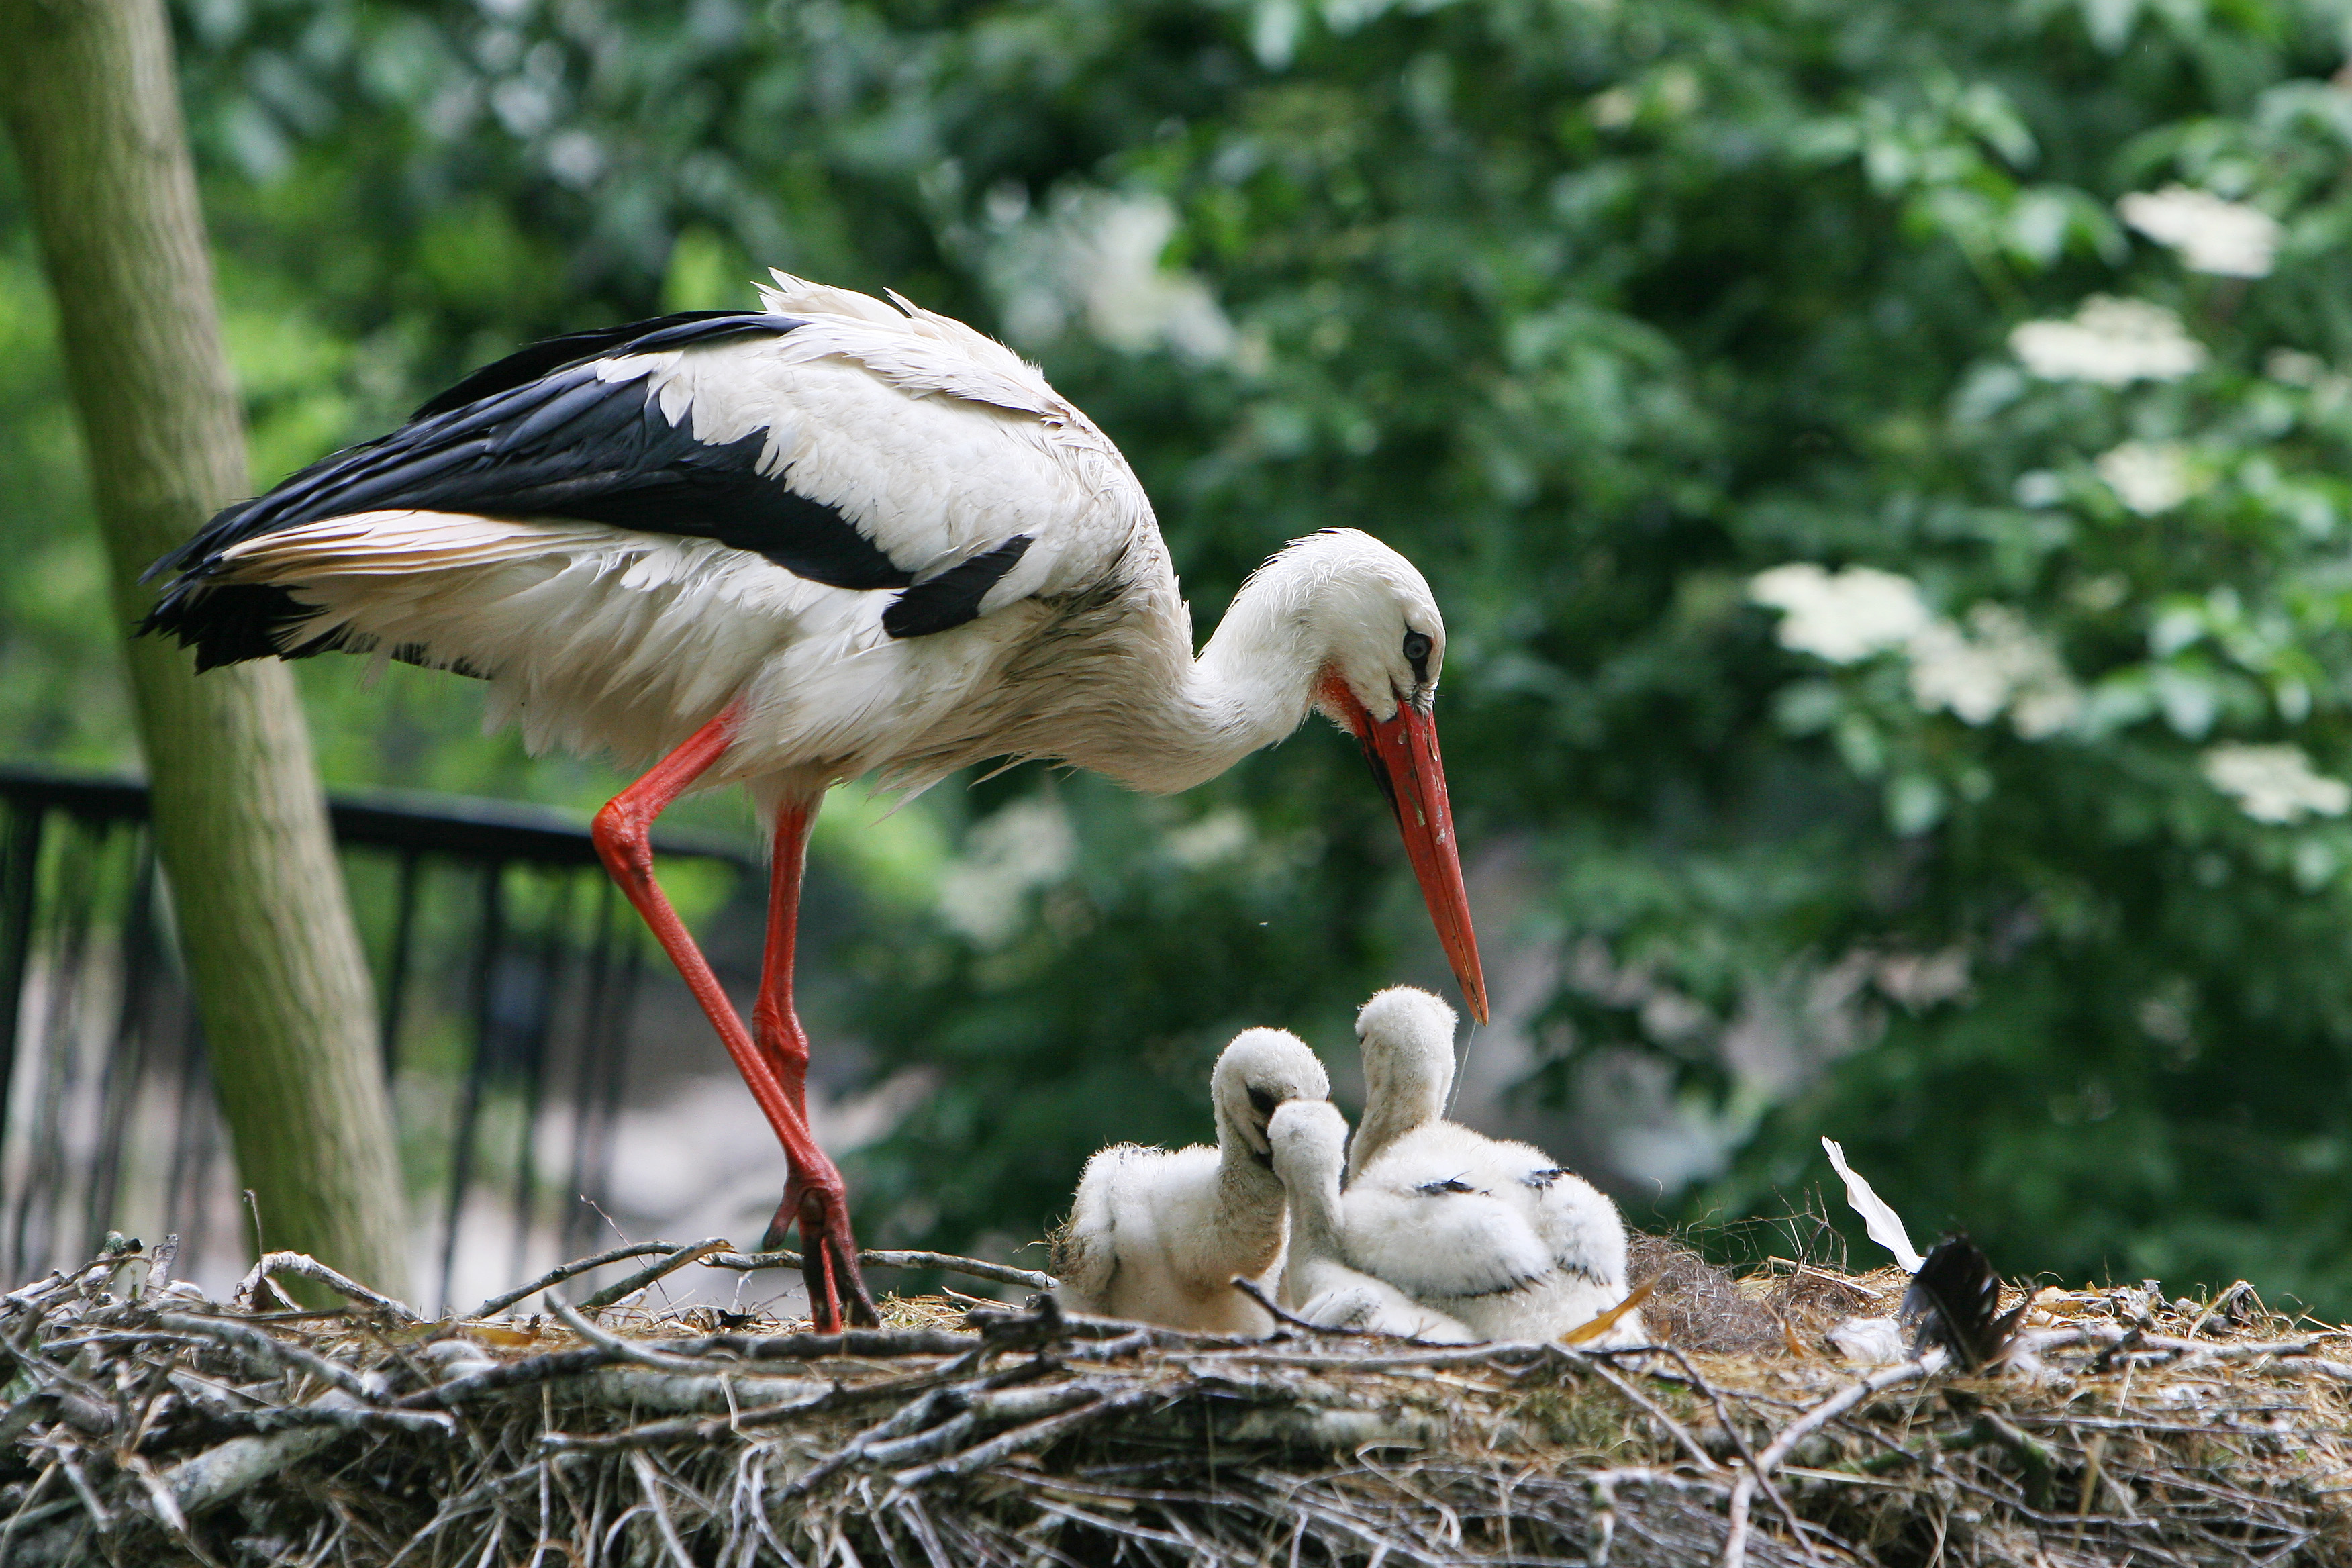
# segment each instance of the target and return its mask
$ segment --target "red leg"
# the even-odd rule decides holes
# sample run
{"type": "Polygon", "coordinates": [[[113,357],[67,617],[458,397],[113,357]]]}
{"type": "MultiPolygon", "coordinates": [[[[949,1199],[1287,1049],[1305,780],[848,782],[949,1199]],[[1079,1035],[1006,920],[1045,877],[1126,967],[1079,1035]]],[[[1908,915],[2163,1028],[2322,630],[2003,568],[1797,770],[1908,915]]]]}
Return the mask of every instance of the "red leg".
{"type": "Polygon", "coordinates": [[[760,989],[752,1017],[755,1043],[805,1118],[805,1081],[809,1054],[808,1039],[797,1018],[793,1001],[798,905],[801,896],[807,840],[822,799],[787,800],[778,808],[772,842],[768,922],[760,989]]]}
{"type": "MultiPolygon", "coordinates": [[[[592,836],[606,868],[656,937],[721,1039],[782,1143],[796,1185],[805,1184],[814,1192],[841,1192],[840,1175],[812,1140],[794,1095],[782,1083],[744,1027],[708,963],[661,891],[655,877],[649,830],[655,818],[728,751],[736,717],[731,708],[709,722],[596,815],[592,836]]],[[[829,1295],[811,1299],[822,1331],[839,1329],[838,1303],[829,1295]]],[[[835,1212],[845,1212],[837,1198],[835,1212]]]]}
{"type": "MultiPolygon", "coordinates": [[[[805,1121],[805,1088],[810,1046],[792,1004],[797,920],[808,835],[823,799],[820,795],[786,800],[778,809],[772,846],[769,917],[759,996],[753,1013],[753,1037],[760,1052],[805,1121]]],[[[794,1223],[801,1230],[804,1273],[812,1302],[849,1300],[851,1315],[861,1321],[878,1321],[862,1279],[848,1224],[845,1191],[836,1173],[825,1180],[795,1165],[784,1196],[761,1244],[763,1250],[779,1247],[794,1223]]]]}

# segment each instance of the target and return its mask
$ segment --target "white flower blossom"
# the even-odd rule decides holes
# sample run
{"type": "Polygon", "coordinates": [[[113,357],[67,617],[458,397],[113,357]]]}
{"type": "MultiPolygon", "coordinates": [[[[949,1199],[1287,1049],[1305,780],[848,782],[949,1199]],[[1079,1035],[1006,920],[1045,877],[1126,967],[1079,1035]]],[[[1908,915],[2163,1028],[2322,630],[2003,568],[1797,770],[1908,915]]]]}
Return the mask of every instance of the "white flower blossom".
{"type": "Polygon", "coordinates": [[[1853,664],[1884,652],[1900,650],[1910,659],[1909,683],[1915,701],[1925,710],[1948,710],[1972,725],[1984,725],[2006,710],[2017,733],[2032,741],[2069,729],[2080,713],[2084,700],[2055,648],[2016,612],[1997,605],[1979,605],[1970,613],[1966,628],[1930,614],[1911,578],[1864,566],[1831,573],[1814,563],[1797,563],[1769,569],[1749,581],[1749,599],[1783,612],[1778,634],[1782,646],[1838,664],[1853,664]]]}
{"type": "Polygon", "coordinates": [[[2129,510],[2145,516],[2159,515],[2179,505],[2191,492],[2190,477],[2185,451],[2179,444],[2132,442],[2121,444],[2095,459],[2096,471],[2129,510]]]}
{"type": "Polygon", "coordinates": [[[1192,822],[1164,834],[1160,847],[1163,854],[1180,867],[1197,868],[1232,859],[1247,851],[1255,838],[1249,816],[1231,807],[1214,810],[1192,822]]]}
{"type": "Polygon", "coordinates": [[[2130,226],[2179,253],[2183,265],[2192,270],[2224,276],[2258,279],[2270,273],[2283,232],[2278,221],[2257,208],[2175,184],[2158,192],[2127,195],[2117,203],[2119,213],[2130,226]]]}
{"type": "Polygon", "coordinates": [[[1011,335],[1026,342],[1048,342],[1076,318],[1097,341],[1124,353],[1143,353],[1163,344],[1197,363],[1230,360],[1238,350],[1237,333],[1205,281],[1189,270],[1163,268],[1160,258],[1179,222],[1171,205],[1156,194],[1066,189],[1047,217],[1032,216],[1020,200],[1007,200],[994,217],[1002,232],[989,260],[1011,335]]]}
{"type": "Polygon", "coordinates": [[[2305,815],[2340,816],[2352,807],[2352,784],[2315,772],[2303,748],[2291,744],[2254,745],[2225,743],[2210,747],[2201,756],[2201,770],[2213,787],[2233,797],[2247,816],[2264,823],[2288,824],[2305,815]]]}
{"type": "Polygon", "coordinates": [[[2014,731],[2027,740],[2040,740],[2070,727],[2081,710],[2083,698],[2054,647],[2016,612],[1999,605],[1982,604],[1971,610],[1966,629],[1940,618],[1909,640],[1910,684],[1914,700],[1925,710],[1946,709],[1971,725],[1984,725],[2007,710],[2014,731]]]}
{"type": "Polygon", "coordinates": [[[1915,583],[1907,577],[1861,565],[1831,574],[1814,563],[1797,563],[1776,567],[1757,574],[1749,583],[1748,596],[1755,602],[1784,612],[1777,634],[1781,646],[1839,664],[1853,664],[1880,652],[1902,646],[1931,621],[1915,583]]]}
{"type": "Polygon", "coordinates": [[[2011,349],[2032,374],[2051,380],[2082,380],[2118,387],[2137,379],[2174,380],[2196,371],[2204,362],[2204,348],[2186,334],[2177,315],[2168,309],[2142,301],[2100,295],[2088,298],[2071,321],[2033,321],[2016,326],[2010,337],[2011,349]]]}
{"type": "Polygon", "coordinates": [[[1076,843],[1066,812],[1053,799],[1028,799],[1008,805],[970,830],[965,854],[945,868],[937,883],[938,906],[943,920],[983,947],[999,947],[1020,929],[1026,916],[1024,894],[1062,880],[1076,862],[1076,843]]]}

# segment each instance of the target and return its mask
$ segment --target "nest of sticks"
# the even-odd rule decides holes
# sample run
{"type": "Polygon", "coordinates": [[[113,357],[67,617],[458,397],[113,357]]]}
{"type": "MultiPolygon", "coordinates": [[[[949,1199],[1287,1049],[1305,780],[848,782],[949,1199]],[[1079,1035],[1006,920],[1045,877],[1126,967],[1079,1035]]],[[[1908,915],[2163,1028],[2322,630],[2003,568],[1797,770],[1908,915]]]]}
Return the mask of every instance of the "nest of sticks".
{"type": "MultiPolygon", "coordinates": [[[[667,1269],[752,1265],[718,1244],[661,1248],[639,1273],[573,1308],[519,1293],[467,1318],[432,1321],[295,1255],[272,1255],[226,1305],[168,1282],[168,1250],[118,1244],[86,1268],[0,1296],[0,1345],[11,1364],[0,1412],[0,1562],[231,1564],[825,1565],[1318,1563],[1911,1564],[2339,1563],[2352,1559],[2352,1336],[2273,1315],[2243,1286],[2196,1303],[2142,1288],[2042,1297],[2006,1371],[1968,1376],[1919,1359],[1859,1367],[1822,1338],[1840,1318],[1890,1311],[1904,1279],[1799,1266],[1735,1280],[1671,1242],[1641,1248],[1653,1323],[1678,1344],[1594,1353],[1561,1345],[1431,1346],[1296,1328],[1250,1342],[1062,1316],[1045,1297],[1019,1309],[928,1298],[888,1302],[884,1328],[833,1334],[698,1308],[662,1314],[629,1303],[667,1269]],[[343,1293],[347,1307],[299,1311],[263,1278],[298,1273],[343,1293]]],[[[984,1278],[1034,1283],[1023,1271],[974,1263],[984,1278]]]]}

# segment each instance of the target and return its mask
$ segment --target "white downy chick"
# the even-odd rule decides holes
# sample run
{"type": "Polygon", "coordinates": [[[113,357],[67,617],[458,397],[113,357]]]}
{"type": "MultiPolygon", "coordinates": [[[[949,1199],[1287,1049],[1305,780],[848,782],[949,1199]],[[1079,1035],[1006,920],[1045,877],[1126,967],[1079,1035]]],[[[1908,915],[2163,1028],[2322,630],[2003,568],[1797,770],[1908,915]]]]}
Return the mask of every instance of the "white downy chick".
{"type": "Polygon", "coordinates": [[[1328,1101],[1297,1101],[1278,1109],[1269,1125],[1275,1169],[1289,1194],[1290,1252],[1283,1276],[1282,1300],[1297,1316],[1313,1324],[1443,1343],[1473,1343],[1478,1337],[1461,1323],[1411,1299],[1392,1286],[1349,1265],[1339,1232],[1341,1173],[1347,1135],[1346,1121],[1328,1101]]]}
{"type": "Polygon", "coordinates": [[[1062,1283],[1055,1299],[1072,1310],[1203,1332],[1264,1334],[1274,1328],[1271,1317],[1230,1283],[1237,1275],[1270,1287],[1282,1265],[1287,1226],[1285,1191],[1274,1170],[1267,1121],[1287,1101],[1324,1101],[1329,1088],[1324,1067],[1305,1044],[1288,1031],[1254,1027],[1234,1037],[1219,1058],[1210,1079],[1218,1144],[1172,1151],[1121,1143],[1097,1152],[1084,1168],[1069,1221],[1055,1239],[1054,1268],[1062,1283]]]}
{"type": "MultiPolygon", "coordinates": [[[[1398,986],[1377,994],[1360,1013],[1358,1026],[1368,1087],[1368,1110],[1350,1155],[1350,1179],[1342,1202],[1342,1237],[1353,1263],[1496,1341],[1546,1341],[1569,1333],[1619,1305],[1627,1297],[1625,1228],[1613,1202],[1531,1144],[1489,1138],[1442,1117],[1454,1070],[1454,1012],[1435,995],[1398,986]]],[[[1627,1313],[1591,1342],[1607,1348],[1647,1342],[1637,1310],[1627,1313]]]]}

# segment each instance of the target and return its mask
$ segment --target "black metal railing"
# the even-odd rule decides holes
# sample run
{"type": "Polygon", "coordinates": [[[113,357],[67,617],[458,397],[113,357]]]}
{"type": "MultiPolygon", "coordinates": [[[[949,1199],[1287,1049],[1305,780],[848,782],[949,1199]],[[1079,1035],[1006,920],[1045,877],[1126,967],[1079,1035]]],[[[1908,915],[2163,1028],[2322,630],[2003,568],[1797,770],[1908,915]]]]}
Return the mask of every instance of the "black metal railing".
{"type": "MultiPolygon", "coordinates": [[[[509,1237],[500,1272],[520,1279],[533,1252],[591,1250],[609,1186],[614,1138],[637,1028],[646,944],[634,911],[617,899],[583,826],[545,808],[455,798],[373,794],[331,799],[331,820],[378,984],[384,1069],[393,1085],[414,1212],[436,1228],[420,1287],[447,1303],[461,1246],[484,1247],[484,1224],[503,1218],[509,1237]]],[[[202,1036],[171,939],[169,900],[150,847],[143,784],[0,768],[0,1268],[12,1283],[87,1257],[108,1229],[180,1234],[184,1271],[232,1273],[252,1254],[254,1216],[241,1208],[212,1093],[202,1036]]],[[[660,850],[740,872],[749,860],[730,845],[665,835],[660,850]]]]}

